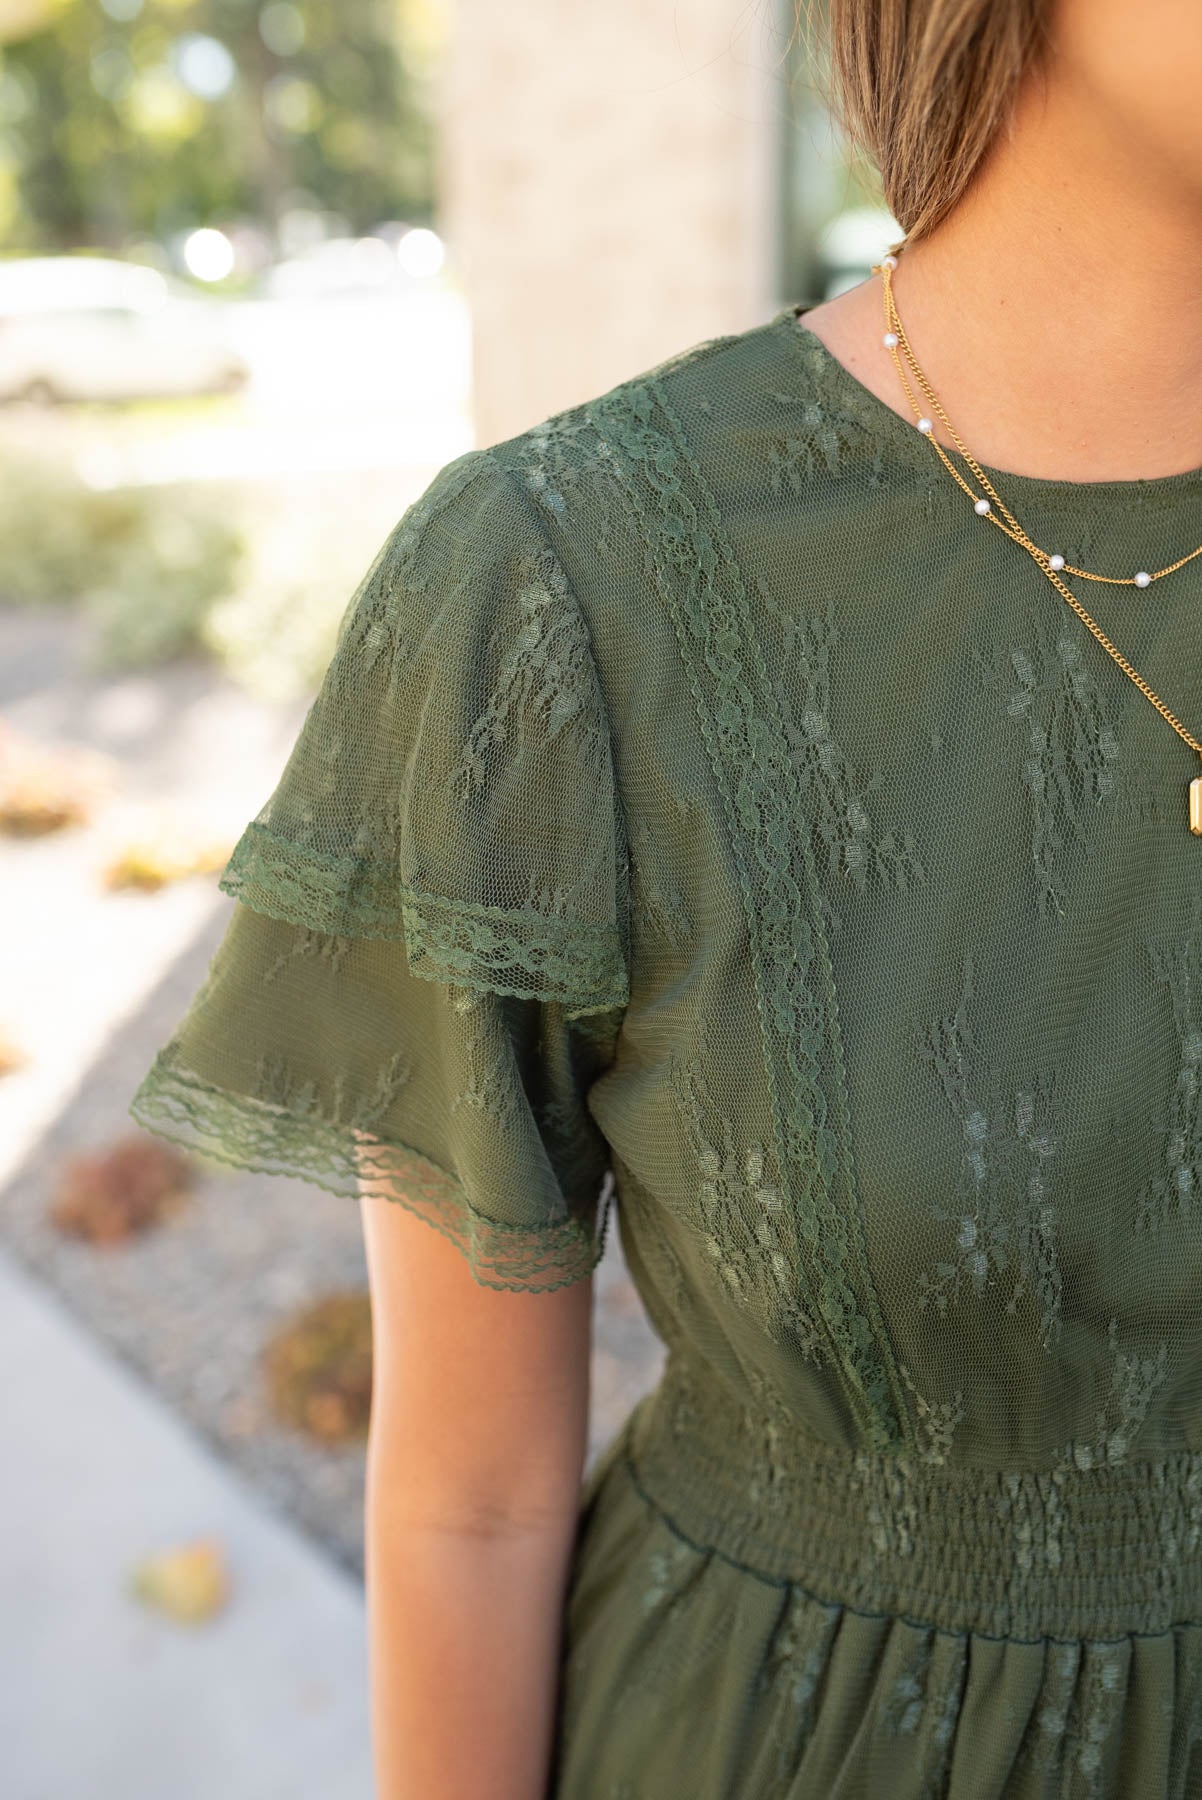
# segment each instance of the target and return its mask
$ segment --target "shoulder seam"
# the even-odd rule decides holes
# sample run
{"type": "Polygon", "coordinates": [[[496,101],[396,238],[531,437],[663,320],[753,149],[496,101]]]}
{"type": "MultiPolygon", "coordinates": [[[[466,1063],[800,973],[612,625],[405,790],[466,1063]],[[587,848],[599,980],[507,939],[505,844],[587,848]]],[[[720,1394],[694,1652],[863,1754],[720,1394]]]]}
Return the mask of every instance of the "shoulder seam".
{"type": "MultiPolygon", "coordinates": [[[[540,544],[554,559],[555,565],[562,577],[564,586],[587,634],[590,657],[596,669],[596,654],[589,617],[581,602],[574,583],[568,574],[545,522],[531,496],[524,490],[513,472],[495,452],[508,440],[502,440],[498,444],[483,447],[480,454],[487,456],[503,484],[516,498],[540,544]]],[[[604,695],[598,676],[598,686],[604,704],[604,695]]]]}
{"type": "Polygon", "coordinates": [[[625,392],[639,389],[654,381],[666,379],[678,371],[692,368],[740,342],[746,333],[725,333],[714,338],[700,340],[617,382],[612,387],[580,404],[580,409],[592,416],[592,408],[600,401],[612,402],[625,392]]]}
{"type": "MultiPolygon", "coordinates": [[[[405,555],[417,556],[427,529],[437,519],[441,518],[484,471],[482,461],[485,452],[473,447],[442,463],[404,509],[390,536],[391,541],[407,542],[405,555]]],[[[387,548],[387,541],[380,554],[387,548]]]]}
{"type": "MultiPolygon", "coordinates": [[[[520,485],[513,473],[495,452],[506,440],[501,440],[495,445],[485,446],[484,450],[506,486],[516,495],[536,534],[539,542],[553,559],[586,637],[589,657],[609,750],[610,780],[619,839],[615,847],[618,864],[616,873],[620,892],[628,893],[630,855],[627,809],[618,778],[619,762],[614,741],[612,716],[601,677],[591,623],[536,504],[520,485]]],[[[629,977],[631,949],[629,938],[629,898],[619,904],[619,928],[623,941],[623,954],[629,977]]]]}

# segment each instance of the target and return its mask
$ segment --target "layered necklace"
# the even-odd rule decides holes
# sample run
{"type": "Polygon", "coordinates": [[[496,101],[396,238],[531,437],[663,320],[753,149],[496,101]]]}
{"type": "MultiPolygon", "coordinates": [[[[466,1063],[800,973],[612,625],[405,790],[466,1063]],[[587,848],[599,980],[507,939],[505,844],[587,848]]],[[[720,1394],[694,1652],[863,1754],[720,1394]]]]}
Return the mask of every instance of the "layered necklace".
{"type": "MultiPolygon", "coordinates": [[[[1084,579],[1144,589],[1177,570],[1202,553],[1202,545],[1164,568],[1122,576],[1106,576],[1072,566],[1059,551],[1050,552],[1036,545],[998,494],[986,474],[961,441],[913,353],[897,308],[892,286],[892,273],[899,259],[890,252],[871,271],[882,276],[886,327],[882,341],[891,354],[916,419],[917,430],[926,436],[951,475],[975,506],[974,510],[1026,550],[1062,596],[1125,673],[1179,735],[1202,760],[1202,742],[1193,736],[1103,632],[1062,579],[1062,572],[1084,579]],[[905,365],[931,411],[939,418],[982,492],[977,492],[952,461],[934,434],[934,420],[915,393],[905,365]]],[[[1202,836],[1202,773],[1189,781],[1189,830],[1202,836]]]]}

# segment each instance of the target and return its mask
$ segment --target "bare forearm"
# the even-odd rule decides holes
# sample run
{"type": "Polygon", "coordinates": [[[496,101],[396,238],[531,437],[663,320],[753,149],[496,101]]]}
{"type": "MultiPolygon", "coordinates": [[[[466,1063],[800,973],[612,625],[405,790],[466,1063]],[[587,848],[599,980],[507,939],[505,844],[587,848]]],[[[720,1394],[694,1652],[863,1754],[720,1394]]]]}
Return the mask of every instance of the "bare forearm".
{"type": "Polygon", "coordinates": [[[493,1523],[477,1529],[407,1521],[386,1498],[369,1492],[366,1515],[373,1724],[378,1800],[544,1800],[548,1780],[564,1602],[575,1524],[574,1516],[536,1525],[493,1523]]]}
{"type": "Polygon", "coordinates": [[[373,1725],[378,1800],[548,1800],[566,1595],[581,1501],[589,1400],[591,1281],[581,1280],[536,1294],[493,1289],[477,1280],[454,1245],[405,1209],[381,1202],[363,1207],[372,1283],[373,1383],[365,1511],[373,1725]]]}

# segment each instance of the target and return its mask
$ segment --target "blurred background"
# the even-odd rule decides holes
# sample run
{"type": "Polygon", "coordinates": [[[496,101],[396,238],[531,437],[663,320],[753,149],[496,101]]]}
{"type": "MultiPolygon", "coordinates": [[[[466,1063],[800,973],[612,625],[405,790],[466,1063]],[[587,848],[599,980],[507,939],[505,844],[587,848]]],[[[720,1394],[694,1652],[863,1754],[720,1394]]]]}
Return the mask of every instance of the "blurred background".
{"type": "MultiPolygon", "coordinates": [[[[826,115],[817,49],[798,31],[793,0],[566,0],[0,0],[0,1017],[0,1573],[0,1791],[6,1800],[273,1800],[371,1796],[362,1579],[363,1444],[370,1396],[370,1321],[358,1209],[319,1190],[184,1158],[128,1120],[129,1096],[200,982],[232,906],[215,885],[235,838],[269,793],[327,661],[346,601],[392,523],[447,459],[521,429],[707,337],[747,328],[860,280],[898,230],[826,115]]],[[[626,1277],[613,1224],[598,1279],[589,1464],[659,1369],[660,1351],[626,1277]]]]}

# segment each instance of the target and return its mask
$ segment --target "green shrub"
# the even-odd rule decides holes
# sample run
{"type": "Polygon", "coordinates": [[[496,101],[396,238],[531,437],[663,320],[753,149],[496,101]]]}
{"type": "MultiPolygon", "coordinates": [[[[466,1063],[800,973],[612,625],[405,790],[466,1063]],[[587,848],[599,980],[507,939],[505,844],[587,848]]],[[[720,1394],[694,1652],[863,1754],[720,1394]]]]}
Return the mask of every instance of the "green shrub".
{"type": "Polygon", "coordinates": [[[188,652],[208,655],[244,687],[266,702],[288,702],[313,691],[328,662],[347,603],[386,535],[426,478],[420,470],[401,476],[388,470],[339,476],[287,476],[247,483],[195,482],[96,489],[90,486],[65,463],[0,451],[0,606],[76,605],[88,619],[91,668],[103,672],[151,667],[188,652]]]}
{"type": "Polygon", "coordinates": [[[0,466],[0,602],[10,605],[80,604],[95,625],[94,665],[104,668],[144,667],[204,646],[203,625],[210,608],[236,585],[245,549],[245,527],[234,495],[216,487],[150,486],[94,490],[67,470],[44,460],[6,458],[0,466]]]}

